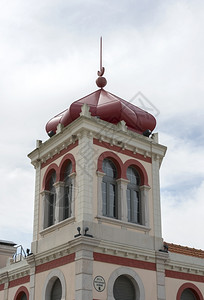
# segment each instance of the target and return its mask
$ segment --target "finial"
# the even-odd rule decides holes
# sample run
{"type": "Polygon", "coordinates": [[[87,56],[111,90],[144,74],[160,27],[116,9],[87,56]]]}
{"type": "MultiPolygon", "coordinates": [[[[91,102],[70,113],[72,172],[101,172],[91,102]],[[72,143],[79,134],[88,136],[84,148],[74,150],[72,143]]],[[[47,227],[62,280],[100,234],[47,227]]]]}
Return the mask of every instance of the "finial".
{"type": "Polygon", "coordinates": [[[102,37],[100,37],[100,71],[97,72],[98,77],[99,76],[96,81],[97,86],[101,88],[105,87],[107,83],[105,76],[104,78],[103,75],[105,71],[105,69],[102,65],[102,37]]]}

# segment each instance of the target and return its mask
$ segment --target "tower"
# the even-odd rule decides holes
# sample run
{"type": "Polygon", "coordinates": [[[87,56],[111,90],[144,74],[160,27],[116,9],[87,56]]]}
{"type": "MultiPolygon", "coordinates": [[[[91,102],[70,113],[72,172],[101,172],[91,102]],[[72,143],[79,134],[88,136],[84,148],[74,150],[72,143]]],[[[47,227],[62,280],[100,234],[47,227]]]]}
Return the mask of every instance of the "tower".
{"type": "MultiPolygon", "coordinates": [[[[151,134],[157,123],[153,116],[130,103],[108,92],[104,88],[106,82],[102,71],[97,81],[98,90],[72,103],[68,109],[57,115],[47,123],[46,128],[50,139],[45,142],[37,141],[36,149],[28,155],[36,170],[34,221],[32,249],[35,259],[35,275],[33,272],[33,299],[40,299],[43,293],[43,299],[49,299],[52,293],[62,293],[62,299],[87,299],[106,299],[110,300],[122,293],[129,294],[129,299],[135,299],[137,294],[142,300],[145,293],[148,300],[152,296],[155,300],[158,293],[162,294],[165,286],[158,281],[164,274],[163,268],[157,269],[157,263],[167,254],[158,250],[163,249],[161,227],[159,169],[167,148],[159,144],[157,134],[151,134]],[[149,280],[155,283],[153,288],[148,285],[149,280]],[[147,278],[145,287],[143,279],[147,278]],[[45,281],[44,287],[40,285],[45,281]]],[[[34,263],[32,255],[28,260],[30,264],[34,263]]]]}

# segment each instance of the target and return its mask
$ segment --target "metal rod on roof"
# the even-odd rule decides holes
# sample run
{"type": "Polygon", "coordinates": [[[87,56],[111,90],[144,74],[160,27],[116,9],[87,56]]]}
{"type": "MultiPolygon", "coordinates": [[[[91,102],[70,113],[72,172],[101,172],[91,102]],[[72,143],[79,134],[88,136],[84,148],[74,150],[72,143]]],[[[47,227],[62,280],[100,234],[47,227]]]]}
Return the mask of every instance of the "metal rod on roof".
{"type": "Polygon", "coordinates": [[[105,71],[105,69],[102,65],[102,35],[100,38],[100,72],[99,70],[97,74],[99,75],[97,76],[103,76],[103,75],[105,71]]]}

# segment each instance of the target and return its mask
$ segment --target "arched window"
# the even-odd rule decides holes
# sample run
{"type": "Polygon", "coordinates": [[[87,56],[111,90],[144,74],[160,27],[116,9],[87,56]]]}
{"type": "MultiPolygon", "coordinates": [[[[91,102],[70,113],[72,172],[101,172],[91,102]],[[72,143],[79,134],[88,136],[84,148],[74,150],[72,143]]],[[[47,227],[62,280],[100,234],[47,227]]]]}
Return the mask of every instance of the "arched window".
{"type": "Polygon", "coordinates": [[[15,297],[14,296],[14,300],[28,300],[29,298],[29,293],[26,287],[22,286],[17,290],[15,297]]]}
{"type": "Polygon", "coordinates": [[[116,280],[113,287],[113,291],[114,299],[117,300],[134,300],[136,299],[136,295],[135,288],[132,282],[127,276],[123,275],[120,275],[116,280]]]}
{"type": "Polygon", "coordinates": [[[49,299],[54,300],[61,300],[62,296],[62,286],[60,281],[59,278],[57,278],[54,283],[51,290],[51,298],[49,299]]]}
{"type": "Polygon", "coordinates": [[[186,289],[182,292],[180,300],[197,300],[197,298],[194,293],[189,287],[188,289],[186,289]]]}
{"type": "Polygon", "coordinates": [[[48,227],[54,224],[55,222],[55,216],[56,198],[56,191],[54,185],[54,184],[56,181],[56,172],[54,171],[50,174],[49,178],[49,182],[48,184],[49,188],[48,205],[47,213],[48,215],[48,227]]]}
{"type": "Polygon", "coordinates": [[[103,172],[106,174],[103,176],[102,187],[102,199],[103,205],[102,209],[103,215],[109,217],[113,218],[117,218],[118,217],[117,196],[117,183],[116,185],[117,172],[116,167],[113,162],[109,159],[104,159],[103,162],[102,166],[103,172]]]}
{"type": "Polygon", "coordinates": [[[72,212],[71,211],[72,193],[72,184],[71,180],[70,175],[72,171],[72,163],[69,161],[65,169],[64,176],[64,191],[63,208],[63,219],[69,218],[70,217],[72,212]]]}
{"type": "Polygon", "coordinates": [[[127,170],[127,177],[129,181],[128,185],[127,186],[127,202],[128,218],[128,222],[130,222],[140,224],[142,223],[141,216],[141,200],[140,193],[139,189],[140,179],[139,175],[137,171],[134,167],[128,167],[127,170]]]}

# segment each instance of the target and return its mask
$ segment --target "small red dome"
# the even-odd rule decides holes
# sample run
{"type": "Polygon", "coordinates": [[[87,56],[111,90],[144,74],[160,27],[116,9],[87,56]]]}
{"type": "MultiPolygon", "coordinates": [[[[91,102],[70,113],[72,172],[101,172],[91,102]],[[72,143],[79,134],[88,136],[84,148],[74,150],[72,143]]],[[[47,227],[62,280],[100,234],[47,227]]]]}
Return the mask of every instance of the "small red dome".
{"type": "Polygon", "coordinates": [[[80,115],[82,105],[85,103],[90,107],[90,112],[92,116],[96,116],[103,120],[111,123],[116,124],[122,120],[126,121],[127,128],[141,134],[147,130],[153,131],[156,125],[156,120],[152,115],[136,106],[108,92],[103,89],[100,89],[72,103],[68,109],[57,115],[50,120],[46,125],[46,132],[52,135],[56,133],[57,125],[60,123],[66,126],[79,117],[80,115]]]}

